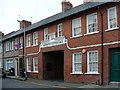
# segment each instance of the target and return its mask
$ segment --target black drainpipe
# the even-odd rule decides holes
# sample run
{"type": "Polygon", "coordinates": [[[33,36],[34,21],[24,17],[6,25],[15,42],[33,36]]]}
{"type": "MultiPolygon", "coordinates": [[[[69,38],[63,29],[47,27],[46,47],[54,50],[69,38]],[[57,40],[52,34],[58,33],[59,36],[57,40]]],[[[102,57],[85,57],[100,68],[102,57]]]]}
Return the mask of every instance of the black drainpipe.
{"type": "MultiPolygon", "coordinates": [[[[3,41],[1,41],[2,43],[2,66],[4,73],[5,71],[5,65],[4,67],[5,62],[4,59],[5,61],[4,56],[4,50],[5,52],[4,48],[5,48],[3,41]]],[[[2,36],[2,38],[3,38],[3,37],[2,36]]]]}
{"type": "Polygon", "coordinates": [[[103,85],[103,73],[104,67],[103,69],[104,65],[103,66],[104,62],[104,47],[103,43],[104,39],[103,34],[103,14],[100,9],[100,6],[98,6],[98,9],[100,13],[101,23],[100,21],[101,30],[101,34],[100,32],[101,36],[101,85],[103,85]]]}
{"type": "MultiPolygon", "coordinates": [[[[119,31],[118,31],[118,41],[120,41],[120,22],[118,22],[119,31]]],[[[120,47],[120,43],[118,43],[118,47],[120,47]]],[[[119,5],[120,5],[120,1],[119,1],[119,5]]],[[[120,9],[119,12],[120,12],[120,9]]],[[[119,21],[120,19],[118,20],[119,21]]],[[[120,17],[119,18],[120,18],[120,17]]]]}

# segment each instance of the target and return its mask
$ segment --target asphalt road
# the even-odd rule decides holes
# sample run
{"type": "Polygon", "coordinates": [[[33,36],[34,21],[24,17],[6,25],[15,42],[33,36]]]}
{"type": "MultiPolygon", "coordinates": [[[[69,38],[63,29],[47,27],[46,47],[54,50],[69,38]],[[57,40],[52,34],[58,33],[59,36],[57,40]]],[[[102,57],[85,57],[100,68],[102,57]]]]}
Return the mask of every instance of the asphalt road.
{"type": "MultiPolygon", "coordinates": [[[[19,90],[19,89],[22,89],[22,90],[36,90],[37,89],[37,90],[44,90],[45,89],[45,90],[76,90],[76,89],[69,89],[69,88],[56,88],[57,87],[49,86],[49,85],[44,85],[44,84],[35,84],[30,82],[20,81],[19,80],[15,80],[15,79],[4,78],[4,79],[2,79],[2,90],[19,90]]],[[[82,90],[85,90],[85,89],[82,89],[82,90]]],[[[81,89],[80,90],[81,90],[81,89]]]]}
{"type": "MultiPolygon", "coordinates": [[[[52,86],[47,84],[43,84],[35,83],[24,81],[15,80],[15,79],[4,78],[3,80],[2,78],[2,90],[20,90],[18,89],[23,90],[119,90],[120,89],[115,89],[111,88],[111,89],[110,88],[106,89],[108,88],[104,89],[103,87],[103,89],[93,88],[77,88],[79,89],[73,88],[68,88],[58,87],[60,88],[53,86],[55,85],[52,86]]],[[[1,81],[1,77],[0,79],[1,81]]]]}
{"type": "Polygon", "coordinates": [[[2,88],[54,88],[52,87],[41,85],[34,84],[30,82],[21,81],[13,79],[6,78],[2,79],[2,88]]]}

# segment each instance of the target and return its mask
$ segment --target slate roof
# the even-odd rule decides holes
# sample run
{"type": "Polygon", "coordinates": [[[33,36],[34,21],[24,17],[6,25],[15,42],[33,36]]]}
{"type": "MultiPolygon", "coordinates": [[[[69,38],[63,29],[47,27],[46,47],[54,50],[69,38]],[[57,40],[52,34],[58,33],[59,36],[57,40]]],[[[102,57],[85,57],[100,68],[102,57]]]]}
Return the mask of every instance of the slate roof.
{"type": "MultiPolygon", "coordinates": [[[[102,5],[108,2],[87,2],[89,3],[82,4],[76,7],[70,9],[64,12],[61,12],[55,15],[49,17],[40,21],[33,24],[25,28],[25,31],[26,32],[30,31],[34,29],[42,26],[56,21],[62,19],[63,19],[70,16],[78,13],[92,8],[102,5]]],[[[23,33],[24,31],[24,30],[19,30],[9,35],[5,35],[3,38],[3,41],[18,35],[23,33]]]]}

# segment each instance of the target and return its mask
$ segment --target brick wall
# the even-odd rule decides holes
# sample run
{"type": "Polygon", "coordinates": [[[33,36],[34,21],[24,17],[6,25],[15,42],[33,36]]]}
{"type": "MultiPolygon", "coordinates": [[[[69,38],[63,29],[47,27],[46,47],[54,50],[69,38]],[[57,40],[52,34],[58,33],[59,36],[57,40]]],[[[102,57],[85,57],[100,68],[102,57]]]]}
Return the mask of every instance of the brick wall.
{"type": "MultiPolygon", "coordinates": [[[[43,57],[43,52],[47,52],[54,51],[64,50],[64,81],[69,82],[89,83],[94,84],[100,84],[101,82],[101,58],[101,48],[100,46],[88,48],[84,48],[76,50],[68,50],[66,46],[67,45],[60,45],[58,46],[57,46],[41,49],[41,52],[36,56],[38,56],[39,64],[39,73],[34,74],[33,72],[29,73],[29,76],[32,77],[38,77],[39,79],[43,79],[44,72],[43,63],[44,58],[43,57]],[[82,49],[86,49],[86,51],[97,50],[98,50],[98,57],[99,61],[98,62],[99,74],[97,75],[92,74],[88,75],[84,74],[87,72],[87,51],[86,53],[82,55],[82,68],[83,74],[79,75],[71,74],[72,72],[72,53],[75,52],[82,52],[82,49]]],[[[64,19],[65,20],[57,21],[56,22],[37,29],[33,31],[35,31],[37,30],[39,35],[39,40],[38,38],[39,44],[43,40],[43,31],[45,27],[48,27],[49,31],[47,32],[50,33],[56,32],[57,35],[57,24],[61,23],[62,21],[63,29],[63,36],[67,36],[66,37],[68,40],[68,44],[70,47],[74,47],[87,46],[92,45],[101,44],[101,21],[100,12],[97,7],[84,12],[82,12],[64,19]],[[94,13],[97,12],[98,24],[98,29],[99,33],[90,35],[85,35],[86,33],[86,15],[93,13],[94,13]],[[82,34],[83,36],[75,38],[70,38],[72,35],[72,19],[77,18],[77,17],[81,17],[82,27],[82,34]]],[[[118,28],[120,25],[120,4],[113,3],[109,3],[104,6],[101,6],[100,8],[103,14],[103,23],[104,43],[115,42],[113,41],[118,41],[119,31],[118,29],[111,31],[107,32],[104,30],[106,30],[108,26],[107,19],[107,8],[115,6],[117,7],[117,16],[118,28]]],[[[119,46],[117,44],[115,45],[104,46],[104,71],[104,75],[103,79],[105,84],[108,84],[109,82],[109,48],[114,48],[119,46]]],[[[38,51],[39,49],[39,45],[38,46],[26,48],[26,52],[29,53],[33,53],[38,51]]],[[[34,56],[27,56],[30,57],[31,61],[34,56]]],[[[31,36],[31,41],[32,39],[32,33],[34,32],[30,32],[31,36]]],[[[22,53],[22,50],[20,50],[19,53],[22,53]]],[[[33,67],[32,65],[31,68],[33,67]]]]}

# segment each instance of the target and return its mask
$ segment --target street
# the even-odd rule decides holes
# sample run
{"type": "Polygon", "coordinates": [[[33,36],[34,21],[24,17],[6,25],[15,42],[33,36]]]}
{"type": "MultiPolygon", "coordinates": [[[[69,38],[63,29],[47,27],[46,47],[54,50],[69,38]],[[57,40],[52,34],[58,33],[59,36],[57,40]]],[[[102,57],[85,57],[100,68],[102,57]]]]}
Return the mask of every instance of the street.
{"type": "Polygon", "coordinates": [[[86,88],[86,86],[82,86],[85,88],[71,88],[71,86],[75,86],[71,84],[70,86],[70,83],[68,87],[66,87],[67,85],[64,86],[63,84],[58,84],[57,86],[57,83],[53,84],[50,84],[50,82],[48,83],[42,83],[34,82],[26,81],[14,80],[16,79],[3,78],[2,81],[2,90],[17,90],[15,89],[19,90],[20,89],[25,90],[29,89],[27,90],[45,90],[43,89],[47,90],[51,90],[49,89],[54,90],[97,90],[95,89],[100,90],[105,90],[103,89],[108,90],[120,90],[117,88],[94,88],[96,87],[89,88],[91,87],[86,88]]]}
{"type": "Polygon", "coordinates": [[[30,82],[21,81],[7,78],[3,78],[5,79],[2,79],[2,88],[52,88],[54,87],[46,86],[47,85],[34,84],[30,82]]]}
{"type": "MultiPolygon", "coordinates": [[[[51,90],[49,89],[53,90],[62,90],[60,89],[64,90],[76,90],[74,89],[69,89],[67,88],[54,86],[42,84],[38,84],[30,82],[16,80],[14,79],[13,79],[6,78],[2,79],[2,90],[11,90],[9,89],[13,90],[16,89],[14,90],[18,89],[22,89],[23,90],[23,89],[28,90],[26,89],[33,90],[39,89],[39,90],[43,89],[47,90],[45,89],[51,90]],[[58,89],[58,88],[59,88],[59,89],[58,89]]],[[[79,89],[82,90],[86,90],[84,89],[79,89]]]]}

